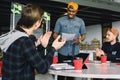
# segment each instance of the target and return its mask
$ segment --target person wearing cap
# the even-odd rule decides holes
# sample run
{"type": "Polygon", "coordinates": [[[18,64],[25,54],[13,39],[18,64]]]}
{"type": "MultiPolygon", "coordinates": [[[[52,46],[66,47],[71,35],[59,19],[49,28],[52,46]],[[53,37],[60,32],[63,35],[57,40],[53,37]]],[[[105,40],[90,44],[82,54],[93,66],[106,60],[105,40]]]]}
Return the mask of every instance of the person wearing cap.
{"type": "Polygon", "coordinates": [[[56,39],[58,35],[61,35],[61,38],[66,38],[67,40],[64,46],[58,50],[58,62],[61,63],[65,61],[66,60],[72,60],[73,58],[73,56],[75,56],[79,55],[80,47],[80,42],[84,40],[86,35],[86,30],[85,25],[83,19],[80,18],[76,16],[76,15],[78,11],[78,4],[74,2],[69,2],[67,8],[67,15],[65,15],[59,18],[58,19],[56,22],[55,26],[54,31],[53,37],[56,39]],[[71,38],[67,39],[68,36],[71,37],[71,38]],[[72,37],[71,36],[72,34],[72,37]]]}
{"type": "Polygon", "coordinates": [[[101,55],[107,55],[107,60],[111,61],[112,62],[120,62],[120,43],[118,41],[119,32],[116,28],[112,28],[107,30],[105,42],[103,44],[101,49],[97,48],[96,51],[96,55],[98,60],[99,59],[101,55]]]}

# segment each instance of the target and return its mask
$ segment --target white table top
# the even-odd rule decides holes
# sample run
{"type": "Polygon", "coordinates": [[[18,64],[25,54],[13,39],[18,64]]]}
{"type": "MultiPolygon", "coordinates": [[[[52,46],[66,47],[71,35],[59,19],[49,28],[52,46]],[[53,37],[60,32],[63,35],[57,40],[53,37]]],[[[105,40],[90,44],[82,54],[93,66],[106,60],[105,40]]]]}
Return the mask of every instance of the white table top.
{"type": "Polygon", "coordinates": [[[77,77],[86,78],[102,78],[113,79],[111,78],[116,79],[120,79],[120,66],[117,66],[116,63],[105,64],[97,63],[87,63],[88,69],[83,69],[82,71],[70,70],[49,70],[50,75],[51,74],[65,76],[77,77]]]}

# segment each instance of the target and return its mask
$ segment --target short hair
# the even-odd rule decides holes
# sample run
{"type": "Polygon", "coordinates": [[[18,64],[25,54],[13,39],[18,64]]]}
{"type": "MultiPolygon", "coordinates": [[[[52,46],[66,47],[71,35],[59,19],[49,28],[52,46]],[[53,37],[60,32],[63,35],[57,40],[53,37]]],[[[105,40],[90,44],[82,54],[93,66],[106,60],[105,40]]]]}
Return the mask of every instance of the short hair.
{"type": "Polygon", "coordinates": [[[116,37],[116,41],[120,41],[118,40],[119,32],[117,28],[110,28],[106,31],[109,31],[113,33],[116,37]]]}
{"type": "Polygon", "coordinates": [[[17,25],[18,26],[25,26],[23,27],[28,28],[32,27],[35,22],[41,19],[44,12],[43,9],[42,10],[38,4],[34,4],[30,3],[26,5],[25,5],[22,10],[21,17],[18,22],[17,25]]]}

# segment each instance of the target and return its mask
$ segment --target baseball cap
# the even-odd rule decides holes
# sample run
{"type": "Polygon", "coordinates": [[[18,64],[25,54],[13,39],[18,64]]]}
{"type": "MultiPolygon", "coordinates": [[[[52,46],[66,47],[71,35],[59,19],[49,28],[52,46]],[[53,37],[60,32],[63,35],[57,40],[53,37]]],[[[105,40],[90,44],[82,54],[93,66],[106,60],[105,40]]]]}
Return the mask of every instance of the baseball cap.
{"type": "Polygon", "coordinates": [[[78,10],[78,4],[74,2],[69,2],[68,5],[68,9],[71,5],[72,6],[74,10],[78,10]]]}
{"type": "Polygon", "coordinates": [[[112,29],[110,31],[116,36],[120,35],[119,34],[119,33],[118,29],[114,28],[110,28],[112,29]]]}

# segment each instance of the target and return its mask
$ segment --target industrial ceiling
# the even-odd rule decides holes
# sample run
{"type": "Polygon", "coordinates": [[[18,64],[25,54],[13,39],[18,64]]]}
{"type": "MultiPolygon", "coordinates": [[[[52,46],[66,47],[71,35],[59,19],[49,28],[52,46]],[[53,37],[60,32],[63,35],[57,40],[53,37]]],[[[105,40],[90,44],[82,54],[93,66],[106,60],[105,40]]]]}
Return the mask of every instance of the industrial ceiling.
{"type": "MultiPolygon", "coordinates": [[[[85,2],[86,1],[89,1],[89,0],[88,0],[84,0],[84,1],[84,2],[80,2],[81,1],[83,1],[83,0],[72,0],[78,3],[79,5],[79,9],[77,15],[77,16],[81,18],[85,21],[85,25],[88,26],[93,25],[106,23],[110,23],[116,21],[120,21],[120,4],[116,3],[113,3],[113,5],[110,1],[110,3],[106,2],[103,1],[105,0],[100,0],[96,1],[94,0],[90,0],[95,2],[93,3],[95,4],[88,2],[85,3],[85,2]],[[101,6],[100,6],[98,1],[101,1],[101,6]],[[103,5],[107,4],[106,5],[106,6],[103,5]]],[[[8,31],[9,31],[10,27],[10,22],[11,6],[11,2],[16,2],[21,4],[25,4],[29,2],[33,2],[37,3],[47,12],[51,14],[51,18],[50,27],[53,31],[55,23],[57,19],[61,16],[63,16],[64,13],[65,15],[67,4],[67,2],[71,1],[69,0],[1,0],[0,3],[0,34],[4,33],[8,31]]]]}

